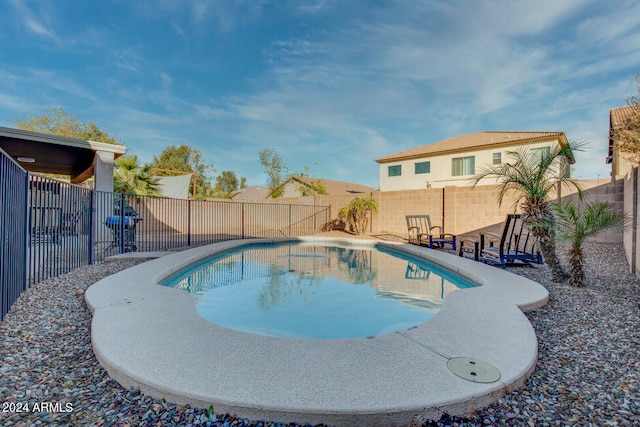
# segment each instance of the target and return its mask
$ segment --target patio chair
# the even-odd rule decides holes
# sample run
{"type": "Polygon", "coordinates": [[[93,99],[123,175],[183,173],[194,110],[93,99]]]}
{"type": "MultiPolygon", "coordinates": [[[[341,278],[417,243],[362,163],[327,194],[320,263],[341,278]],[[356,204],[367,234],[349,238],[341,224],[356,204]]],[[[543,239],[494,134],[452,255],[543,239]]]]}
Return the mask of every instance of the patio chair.
{"type": "Polygon", "coordinates": [[[456,250],[456,236],[448,233],[444,233],[442,226],[431,226],[430,215],[406,215],[406,220],[408,232],[408,242],[419,245],[419,246],[426,245],[430,248],[443,248],[446,243],[452,245],[453,250],[456,250]],[[438,229],[438,233],[433,232],[434,229],[438,229]]]}
{"type": "Polygon", "coordinates": [[[518,214],[508,214],[506,219],[503,230],[501,235],[489,232],[481,233],[479,240],[467,237],[460,239],[459,250],[459,256],[463,256],[467,253],[472,253],[475,260],[481,260],[498,263],[500,266],[513,265],[516,261],[522,264],[528,265],[531,263],[543,264],[543,260],[534,238],[530,234],[522,219],[522,215],[518,214]]]}
{"type": "Polygon", "coordinates": [[[62,236],[77,236],[78,234],[77,226],[81,215],[81,211],[77,211],[72,213],[68,212],[62,213],[60,231],[62,236]]]}
{"type": "Polygon", "coordinates": [[[30,219],[31,223],[31,240],[34,244],[51,242],[56,244],[60,243],[61,208],[58,206],[31,206],[31,215],[30,219]]]}

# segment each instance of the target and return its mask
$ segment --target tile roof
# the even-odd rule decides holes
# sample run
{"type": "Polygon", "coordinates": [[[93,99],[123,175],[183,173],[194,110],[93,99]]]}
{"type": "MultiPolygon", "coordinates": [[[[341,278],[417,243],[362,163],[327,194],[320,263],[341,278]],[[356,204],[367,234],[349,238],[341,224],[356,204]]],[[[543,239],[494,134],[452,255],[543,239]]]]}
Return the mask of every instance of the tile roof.
{"type": "Polygon", "coordinates": [[[634,110],[635,106],[627,106],[623,107],[617,108],[610,110],[610,127],[614,128],[623,124],[632,114],[634,110]]]}
{"type": "Polygon", "coordinates": [[[303,176],[298,175],[294,175],[289,178],[308,185],[312,181],[320,181],[323,185],[328,195],[345,195],[352,194],[369,193],[376,190],[365,185],[351,183],[303,176]]]}
{"type": "Polygon", "coordinates": [[[233,197],[233,199],[242,200],[260,200],[268,198],[271,190],[267,187],[261,186],[248,186],[238,191],[233,197]]]}
{"type": "MultiPolygon", "coordinates": [[[[307,185],[312,181],[319,180],[323,185],[328,195],[355,195],[377,191],[373,188],[365,185],[323,179],[296,175],[292,175],[281,185],[284,185],[293,180],[307,185]]],[[[237,200],[261,200],[269,198],[271,190],[267,187],[261,186],[250,186],[238,191],[233,198],[237,200]]]]}
{"type": "Polygon", "coordinates": [[[557,139],[562,143],[567,143],[565,132],[555,131],[484,131],[465,135],[444,140],[423,146],[382,157],[375,159],[376,162],[381,163],[403,160],[447,153],[471,151],[476,149],[496,147],[518,144],[530,143],[552,139],[557,139]]]}

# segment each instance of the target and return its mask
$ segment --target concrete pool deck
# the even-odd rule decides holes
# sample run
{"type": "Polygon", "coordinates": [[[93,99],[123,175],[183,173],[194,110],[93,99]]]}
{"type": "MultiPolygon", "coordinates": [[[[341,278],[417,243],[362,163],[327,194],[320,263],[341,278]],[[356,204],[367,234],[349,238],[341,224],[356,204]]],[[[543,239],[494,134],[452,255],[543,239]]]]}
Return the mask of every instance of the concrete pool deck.
{"type": "MultiPolygon", "coordinates": [[[[358,240],[352,244],[374,243],[424,258],[459,274],[481,286],[449,293],[442,310],[430,320],[413,328],[371,338],[323,340],[275,338],[244,333],[209,323],[197,314],[191,294],[156,283],[201,258],[236,247],[261,241],[315,240],[345,243],[348,239],[300,238],[230,241],[170,254],[141,264],[103,279],[87,289],[85,299],[92,312],[92,343],[97,359],[112,377],[125,387],[138,387],[143,393],[177,403],[203,408],[213,405],[215,412],[268,421],[339,425],[394,426],[439,419],[442,414],[463,415],[493,402],[503,395],[521,386],[534,369],[537,358],[537,342],[535,332],[523,312],[543,306],[548,300],[548,292],[539,284],[495,267],[441,252],[411,245],[358,240]],[[497,381],[479,382],[463,378],[448,368],[448,361],[485,362],[500,373],[497,381]]],[[[242,316],[242,307],[238,307],[238,316],[242,316]]]]}

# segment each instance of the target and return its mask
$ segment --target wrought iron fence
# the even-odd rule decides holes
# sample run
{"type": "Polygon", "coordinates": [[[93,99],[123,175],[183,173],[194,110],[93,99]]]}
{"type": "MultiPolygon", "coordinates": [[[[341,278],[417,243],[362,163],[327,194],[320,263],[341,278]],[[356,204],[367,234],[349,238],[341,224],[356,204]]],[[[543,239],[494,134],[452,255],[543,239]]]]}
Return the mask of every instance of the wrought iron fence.
{"type": "Polygon", "coordinates": [[[0,322],[12,304],[27,287],[27,259],[28,253],[26,236],[28,227],[27,200],[27,187],[28,179],[22,168],[0,149],[0,322]]]}
{"type": "Polygon", "coordinates": [[[103,262],[108,256],[135,251],[170,251],[227,240],[263,237],[296,236],[317,233],[329,220],[329,207],[318,206],[249,202],[184,200],[130,195],[97,191],[58,180],[28,173],[0,149],[0,265],[1,321],[18,296],[29,286],[81,266],[103,262]]]}
{"type": "Polygon", "coordinates": [[[111,255],[133,251],[165,251],[235,239],[239,239],[306,235],[316,233],[328,222],[329,207],[318,206],[247,202],[186,200],[131,195],[103,192],[94,192],[92,208],[95,234],[93,259],[98,262],[111,255]]]}
{"type": "Polygon", "coordinates": [[[91,222],[92,217],[89,202],[91,198],[91,190],[65,182],[41,176],[27,173],[28,179],[28,208],[29,217],[27,233],[29,260],[28,281],[29,285],[66,273],[75,268],[85,265],[91,264],[92,241],[91,222]]]}

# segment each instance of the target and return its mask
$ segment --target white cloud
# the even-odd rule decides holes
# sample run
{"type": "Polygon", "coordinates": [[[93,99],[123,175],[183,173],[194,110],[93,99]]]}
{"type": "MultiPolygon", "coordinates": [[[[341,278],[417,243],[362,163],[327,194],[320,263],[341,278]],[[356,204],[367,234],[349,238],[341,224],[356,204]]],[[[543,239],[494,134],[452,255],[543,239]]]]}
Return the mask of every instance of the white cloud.
{"type": "Polygon", "coordinates": [[[136,2],[135,7],[139,15],[146,18],[161,19],[169,19],[173,28],[180,34],[184,34],[184,27],[201,34],[212,31],[224,33],[234,31],[258,21],[261,17],[264,5],[269,3],[265,0],[240,0],[236,1],[216,0],[189,0],[177,2],[173,0],[149,0],[136,2]]]}
{"type": "Polygon", "coordinates": [[[25,24],[28,29],[34,33],[39,35],[48,37],[56,40],[56,36],[50,31],[41,23],[32,18],[25,18],[25,24]]]}
{"type": "Polygon", "coordinates": [[[18,22],[28,31],[37,35],[46,37],[56,41],[59,39],[52,30],[51,14],[45,14],[41,13],[39,16],[30,9],[24,2],[16,0],[11,0],[10,3],[14,10],[18,22]]]}
{"type": "Polygon", "coordinates": [[[126,71],[130,71],[136,73],[141,73],[141,69],[144,65],[142,59],[138,53],[134,50],[130,48],[125,49],[117,50],[113,52],[114,60],[115,65],[119,68],[126,71]]]}

